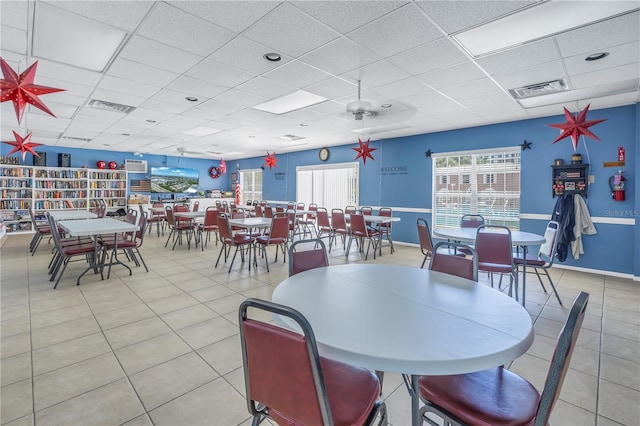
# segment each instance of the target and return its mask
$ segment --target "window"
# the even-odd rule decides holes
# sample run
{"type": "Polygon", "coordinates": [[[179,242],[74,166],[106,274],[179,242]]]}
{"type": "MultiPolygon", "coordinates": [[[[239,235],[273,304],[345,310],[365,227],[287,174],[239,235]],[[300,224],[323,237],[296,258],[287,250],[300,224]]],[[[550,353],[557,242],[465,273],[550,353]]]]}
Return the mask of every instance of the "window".
{"type": "Polygon", "coordinates": [[[306,166],[300,166],[296,168],[296,200],[305,204],[314,203],[321,207],[325,207],[329,212],[334,208],[339,208],[343,209],[348,205],[358,205],[359,171],[359,163],[343,163],[339,164],[306,166]]]}
{"type": "Polygon", "coordinates": [[[240,173],[241,197],[240,204],[245,204],[249,200],[262,200],[262,169],[251,169],[249,170],[241,170],[240,173]]]}
{"type": "Polygon", "coordinates": [[[452,153],[433,154],[433,217],[434,228],[451,227],[459,226],[461,217],[465,214],[481,214],[488,224],[508,226],[512,230],[519,230],[520,198],[520,147],[491,150],[471,151],[452,153]]]}

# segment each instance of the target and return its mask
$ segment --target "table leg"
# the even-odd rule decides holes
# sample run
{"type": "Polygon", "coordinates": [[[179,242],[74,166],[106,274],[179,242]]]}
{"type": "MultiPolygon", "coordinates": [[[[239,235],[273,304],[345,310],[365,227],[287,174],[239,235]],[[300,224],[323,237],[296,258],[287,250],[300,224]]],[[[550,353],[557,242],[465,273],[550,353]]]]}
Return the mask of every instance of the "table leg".
{"type": "MultiPolygon", "coordinates": [[[[77,281],[77,285],[80,285],[80,280],[89,270],[93,269],[95,273],[97,273],[98,261],[98,244],[97,235],[94,239],[94,253],[90,266],[88,267],[78,276],[77,281]]],[[[104,280],[104,277],[102,268],[100,268],[101,279],[104,280]]]]}
{"type": "Polygon", "coordinates": [[[527,248],[526,244],[522,246],[523,250],[523,272],[522,293],[522,306],[526,308],[525,304],[526,292],[526,272],[527,274],[526,268],[527,248]]]}
{"type": "Polygon", "coordinates": [[[117,234],[114,234],[114,246],[112,254],[110,258],[109,266],[108,270],[107,279],[109,279],[112,265],[117,264],[119,264],[123,266],[129,270],[130,275],[132,275],[132,271],[130,267],[119,260],[118,257],[117,253],[118,245],[117,234]],[[114,259],[115,257],[115,262],[113,261],[114,259]]]}

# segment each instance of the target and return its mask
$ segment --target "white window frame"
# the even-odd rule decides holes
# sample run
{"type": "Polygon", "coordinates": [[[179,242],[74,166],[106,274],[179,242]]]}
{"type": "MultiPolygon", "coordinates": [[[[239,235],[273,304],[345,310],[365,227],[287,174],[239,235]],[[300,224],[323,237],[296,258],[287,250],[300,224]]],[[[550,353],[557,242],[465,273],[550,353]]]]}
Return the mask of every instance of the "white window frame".
{"type": "Polygon", "coordinates": [[[521,164],[521,147],[508,147],[432,154],[433,163],[432,172],[432,212],[433,228],[459,227],[461,217],[465,214],[481,214],[488,224],[508,226],[512,230],[520,229],[521,164]],[[446,159],[445,164],[438,166],[440,159],[446,159]],[[491,159],[486,163],[487,155],[491,159]],[[464,176],[469,175],[468,180],[464,176]]]}
{"type": "Polygon", "coordinates": [[[296,200],[305,204],[314,203],[321,207],[325,207],[330,212],[332,208],[339,208],[343,209],[348,205],[359,205],[359,177],[360,175],[358,162],[350,162],[347,163],[322,164],[296,167],[296,200]],[[332,182],[331,178],[337,174],[325,173],[345,169],[352,169],[351,179],[340,178],[339,182],[332,182]]]}
{"type": "Polygon", "coordinates": [[[262,189],[263,177],[262,175],[263,171],[262,169],[246,169],[239,171],[240,187],[241,198],[240,199],[240,205],[245,204],[246,200],[256,200],[261,201],[263,188],[262,189]],[[245,186],[245,178],[247,175],[251,175],[253,190],[248,190],[245,186]],[[256,184],[256,174],[260,174],[261,178],[259,184],[260,185],[256,184]]]}

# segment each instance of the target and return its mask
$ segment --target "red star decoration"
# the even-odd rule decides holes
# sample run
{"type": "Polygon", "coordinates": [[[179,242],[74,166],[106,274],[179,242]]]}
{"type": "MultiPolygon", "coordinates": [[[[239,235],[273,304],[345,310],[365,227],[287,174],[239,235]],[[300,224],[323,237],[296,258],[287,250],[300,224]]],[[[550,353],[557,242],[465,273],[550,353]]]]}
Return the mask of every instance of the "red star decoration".
{"type": "Polygon", "coordinates": [[[221,172],[221,174],[225,174],[226,172],[226,161],[223,159],[221,159],[220,163],[219,168],[221,172]]]}
{"type": "Polygon", "coordinates": [[[37,97],[41,95],[62,91],[65,89],[60,89],[33,84],[38,63],[37,61],[29,67],[19,76],[8,64],[4,59],[0,58],[0,65],[4,78],[0,80],[0,85],[1,91],[0,102],[13,101],[15,111],[19,123],[21,122],[27,102],[55,117],[48,107],[37,97]]]}
{"type": "Polygon", "coordinates": [[[270,170],[272,170],[272,167],[278,167],[277,165],[277,161],[280,161],[275,157],[276,153],[275,152],[271,154],[267,151],[267,157],[263,157],[262,159],[265,160],[265,166],[269,166],[270,170]]]}
{"type": "Polygon", "coordinates": [[[587,121],[586,118],[590,105],[589,105],[576,117],[566,108],[564,108],[566,123],[554,124],[547,125],[562,130],[561,134],[552,142],[555,143],[565,138],[570,137],[575,151],[577,150],[577,146],[581,135],[598,140],[600,140],[596,135],[591,132],[588,128],[607,120],[608,119],[592,120],[587,121]]]}
{"type": "Polygon", "coordinates": [[[33,149],[34,147],[43,145],[44,144],[30,142],[33,133],[30,133],[24,138],[14,131],[13,133],[16,139],[15,141],[4,141],[2,142],[14,146],[14,147],[7,155],[11,155],[16,152],[21,151],[22,153],[22,159],[24,163],[27,152],[31,152],[34,156],[39,157],[39,156],[33,149]]]}
{"type": "Polygon", "coordinates": [[[375,160],[371,153],[378,148],[369,148],[370,139],[363,143],[360,138],[358,138],[359,146],[358,148],[350,148],[359,153],[354,160],[356,160],[361,157],[365,165],[367,157],[375,160]]]}

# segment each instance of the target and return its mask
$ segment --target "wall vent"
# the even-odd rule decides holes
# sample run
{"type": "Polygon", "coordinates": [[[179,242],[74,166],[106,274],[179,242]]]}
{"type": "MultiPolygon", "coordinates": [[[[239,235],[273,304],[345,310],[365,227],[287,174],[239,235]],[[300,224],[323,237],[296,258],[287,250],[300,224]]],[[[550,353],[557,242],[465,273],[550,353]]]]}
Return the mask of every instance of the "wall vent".
{"type": "Polygon", "coordinates": [[[87,106],[98,109],[128,114],[136,109],[136,107],[106,101],[95,99],[91,99],[87,104],[87,106]]]}
{"type": "Polygon", "coordinates": [[[520,99],[527,98],[561,92],[570,89],[564,79],[560,79],[541,83],[538,83],[522,87],[508,90],[515,99],[520,99]]]}
{"type": "Polygon", "coordinates": [[[83,138],[67,136],[62,136],[61,139],[70,141],[79,142],[89,143],[92,139],[87,138],[83,138]]]}
{"type": "Polygon", "coordinates": [[[147,160],[143,160],[125,159],[125,168],[128,172],[139,173],[147,173],[147,160]]]}

